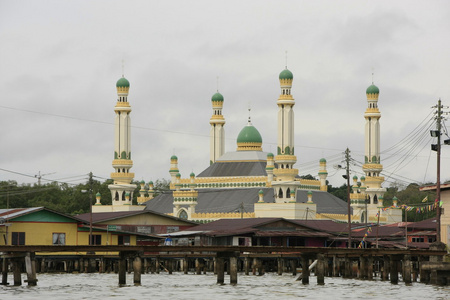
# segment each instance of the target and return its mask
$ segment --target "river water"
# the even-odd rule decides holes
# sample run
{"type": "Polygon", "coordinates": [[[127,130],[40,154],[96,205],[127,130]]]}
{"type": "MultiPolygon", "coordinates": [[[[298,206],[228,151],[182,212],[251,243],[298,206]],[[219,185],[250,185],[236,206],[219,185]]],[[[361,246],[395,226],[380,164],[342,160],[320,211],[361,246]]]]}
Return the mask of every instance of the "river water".
{"type": "MultiPolygon", "coordinates": [[[[391,300],[408,299],[419,299],[423,300],[434,299],[450,299],[450,287],[440,287],[418,283],[407,286],[402,282],[397,285],[393,285],[389,282],[383,282],[378,280],[370,281],[325,277],[325,285],[320,286],[316,284],[316,277],[310,276],[310,285],[302,285],[301,281],[296,281],[294,276],[286,274],[281,276],[269,273],[262,276],[246,276],[240,272],[237,285],[216,285],[216,278],[213,274],[199,275],[178,273],[143,274],[141,280],[142,286],[133,286],[133,274],[127,274],[127,285],[123,287],[118,287],[118,274],[101,274],[95,273],[65,274],[38,274],[38,286],[28,287],[25,282],[21,287],[7,286],[0,286],[0,299],[4,300],[29,299],[50,299],[54,300],[83,299],[184,299],[188,300],[227,299],[298,299],[387,299],[391,300]]],[[[229,282],[229,276],[225,276],[225,283],[229,282]]],[[[12,283],[12,274],[7,278],[12,283]]]]}

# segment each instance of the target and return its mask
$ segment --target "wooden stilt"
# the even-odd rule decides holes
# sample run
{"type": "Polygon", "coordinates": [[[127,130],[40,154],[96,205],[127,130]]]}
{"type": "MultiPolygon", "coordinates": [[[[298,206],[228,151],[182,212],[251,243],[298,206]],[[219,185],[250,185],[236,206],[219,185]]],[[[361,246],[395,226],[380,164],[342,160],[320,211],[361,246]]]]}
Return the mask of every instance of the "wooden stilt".
{"type": "Polygon", "coordinates": [[[216,260],[216,264],[217,280],[217,284],[224,284],[224,277],[225,273],[224,266],[224,259],[221,257],[217,257],[216,260]]]}
{"type": "Polygon", "coordinates": [[[315,273],[317,277],[317,284],[320,285],[324,285],[325,264],[325,259],[323,254],[318,254],[317,257],[317,261],[318,259],[315,269],[316,267],[316,271],[315,273]]]}
{"type": "Polygon", "coordinates": [[[277,273],[278,275],[282,275],[283,271],[283,260],[282,258],[278,258],[277,261],[277,273]]]}
{"type": "Polygon", "coordinates": [[[430,278],[429,273],[429,272],[424,270],[422,267],[422,263],[425,261],[427,261],[427,258],[423,256],[420,256],[419,259],[419,272],[420,282],[423,283],[429,283],[430,278]]]}
{"type": "Polygon", "coordinates": [[[134,283],[135,286],[140,285],[141,285],[141,280],[142,262],[141,257],[137,256],[136,256],[133,262],[134,283]]]}
{"type": "Polygon", "coordinates": [[[406,285],[411,285],[411,256],[409,255],[405,255],[403,258],[403,279],[406,285]]]}
{"type": "Polygon", "coordinates": [[[293,259],[289,262],[291,263],[291,267],[292,275],[296,276],[297,274],[297,259],[293,259]]]}
{"type": "Polygon", "coordinates": [[[398,284],[398,261],[393,259],[395,258],[391,255],[390,258],[390,282],[393,284],[398,284]]]}
{"type": "Polygon", "coordinates": [[[199,275],[201,274],[200,262],[198,258],[195,260],[195,264],[196,274],[199,275]]]}
{"type": "Polygon", "coordinates": [[[16,257],[15,259],[11,259],[12,268],[13,274],[14,286],[21,286],[22,282],[21,277],[20,263],[18,259],[16,257]]]}
{"type": "Polygon", "coordinates": [[[248,257],[245,257],[244,260],[244,273],[245,275],[249,275],[249,273],[250,261],[248,257]]]}
{"type": "Polygon", "coordinates": [[[36,274],[36,270],[35,253],[28,252],[25,257],[25,262],[27,275],[27,279],[26,281],[28,284],[28,286],[35,286],[37,283],[36,274]]]}
{"type": "Polygon", "coordinates": [[[309,257],[305,255],[302,255],[302,284],[307,285],[305,284],[309,284],[309,257]]]}
{"type": "Polygon", "coordinates": [[[238,271],[237,262],[237,258],[236,256],[232,256],[229,260],[230,270],[230,284],[237,284],[238,278],[238,271]]]}
{"type": "Polygon", "coordinates": [[[118,267],[119,279],[119,286],[126,285],[126,274],[127,268],[126,263],[127,261],[124,253],[121,252],[119,255],[119,263],[118,267]]]}
{"type": "Polygon", "coordinates": [[[367,279],[369,280],[373,280],[373,263],[374,265],[373,257],[370,255],[367,259],[367,279]]]}
{"type": "Polygon", "coordinates": [[[8,259],[5,257],[3,257],[2,262],[2,278],[1,285],[8,285],[7,277],[8,275],[8,259]]]}
{"type": "Polygon", "coordinates": [[[184,274],[188,274],[188,258],[186,255],[183,260],[183,270],[184,274]]]}
{"type": "Polygon", "coordinates": [[[346,278],[350,278],[352,277],[351,268],[351,261],[349,257],[347,256],[345,256],[345,264],[344,277],[346,278]]]}

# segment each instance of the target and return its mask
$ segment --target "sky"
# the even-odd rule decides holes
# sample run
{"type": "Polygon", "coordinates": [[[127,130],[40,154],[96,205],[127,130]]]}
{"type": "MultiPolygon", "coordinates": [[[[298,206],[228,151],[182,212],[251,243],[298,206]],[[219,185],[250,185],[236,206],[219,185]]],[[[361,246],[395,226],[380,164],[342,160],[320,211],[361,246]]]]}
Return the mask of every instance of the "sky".
{"type": "MultiPolygon", "coordinates": [[[[252,122],[262,135],[264,152],[276,152],[277,136],[277,100],[280,93],[278,75],[286,66],[294,75],[292,94],[295,99],[295,145],[299,174],[317,176],[320,158],[326,158],[330,184],[339,186],[345,183],[338,165],[344,165],[344,151],[348,146],[353,161],[349,168],[352,175],[361,176],[364,151],[364,113],[367,106],[365,91],[372,82],[380,88],[378,106],[381,113],[381,162],[384,167],[385,187],[436,181],[437,153],[430,150],[430,144],[437,141],[430,137],[429,130],[434,128],[435,107],[441,98],[445,113],[450,102],[450,1],[319,1],[229,1],[10,1],[0,0],[0,125],[0,181],[14,180],[20,183],[37,183],[37,175],[45,183],[53,180],[74,184],[86,182],[88,173],[92,171],[97,180],[103,181],[111,177],[114,148],[114,109],[117,99],[115,83],[123,74],[130,82],[129,102],[132,108],[131,152],[136,180],[169,179],[170,156],[177,155],[181,177],[188,177],[191,172],[198,174],[209,165],[209,121],[212,114],[211,97],[217,90],[225,97],[223,112],[225,119],[226,151],[236,151],[236,137],[246,124],[250,112],[252,122]]],[[[443,145],[441,161],[441,181],[450,180],[450,147],[443,145]]],[[[447,121],[443,121],[443,139],[450,138],[445,135],[447,121]]]]}

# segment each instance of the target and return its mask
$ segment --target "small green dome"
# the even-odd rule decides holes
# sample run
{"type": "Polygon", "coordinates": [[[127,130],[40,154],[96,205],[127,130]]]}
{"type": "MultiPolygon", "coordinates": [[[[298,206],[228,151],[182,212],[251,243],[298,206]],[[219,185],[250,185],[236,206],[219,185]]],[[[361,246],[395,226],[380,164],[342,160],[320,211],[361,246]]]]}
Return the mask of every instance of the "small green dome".
{"type": "Polygon", "coordinates": [[[353,176],[354,181],[355,180],[359,179],[358,178],[357,175],[353,176]]]}
{"type": "Polygon", "coordinates": [[[100,192],[97,192],[96,197],[100,197],[101,196],[100,192]]]}
{"type": "Polygon", "coordinates": [[[289,71],[286,67],[286,69],[282,71],[279,75],[279,79],[293,79],[293,75],[291,71],[289,71]]]}
{"type": "Polygon", "coordinates": [[[145,184],[145,182],[146,181],[142,180],[141,179],[140,184],[145,184]]]}
{"type": "Polygon", "coordinates": [[[325,158],[321,158],[320,161],[320,163],[326,163],[326,159],[325,158]]]}
{"type": "Polygon", "coordinates": [[[367,94],[379,94],[379,88],[376,86],[372,84],[372,85],[367,88],[366,93],[367,94]]]}
{"type": "Polygon", "coordinates": [[[265,193],[262,191],[264,190],[259,190],[259,192],[258,192],[260,195],[265,193]]]}
{"type": "Polygon", "coordinates": [[[130,87],[130,83],[129,82],[126,78],[123,77],[119,79],[116,84],[116,87],[130,87]]]}
{"type": "Polygon", "coordinates": [[[269,157],[273,158],[274,156],[274,154],[273,153],[269,153],[268,152],[267,157],[269,157]]]}
{"type": "Polygon", "coordinates": [[[177,178],[180,178],[181,176],[180,172],[179,174],[178,172],[176,175],[177,178]]]}
{"type": "Polygon", "coordinates": [[[365,181],[365,176],[361,176],[360,180],[361,178],[361,181],[365,181]]]}
{"type": "Polygon", "coordinates": [[[148,184],[149,185],[153,185],[154,184],[153,181],[149,181],[148,184]]]}
{"type": "Polygon", "coordinates": [[[216,93],[212,96],[211,101],[218,101],[223,102],[224,100],[224,99],[223,95],[218,92],[216,93]]]}
{"type": "Polygon", "coordinates": [[[193,172],[191,172],[190,175],[190,177],[195,177],[195,173],[193,172]]]}
{"type": "Polygon", "coordinates": [[[312,195],[313,194],[312,191],[308,191],[307,193],[308,195],[312,195]]]}
{"type": "Polygon", "coordinates": [[[171,160],[177,160],[178,159],[177,156],[173,155],[172,157],[171,155],[171,160]]]}
{"type": "Polygon", "coordinates": [[[398,201],[398,199],[395,195],[392,199],[392,200],[397,201],[398,201]]]}
{"type": "Polygon", "coordinates": [[[248,125],[243,128],[239,134],[237,139],[237,143],[262,143],[262,138],[258,130],[252,125],[248,125]]]}

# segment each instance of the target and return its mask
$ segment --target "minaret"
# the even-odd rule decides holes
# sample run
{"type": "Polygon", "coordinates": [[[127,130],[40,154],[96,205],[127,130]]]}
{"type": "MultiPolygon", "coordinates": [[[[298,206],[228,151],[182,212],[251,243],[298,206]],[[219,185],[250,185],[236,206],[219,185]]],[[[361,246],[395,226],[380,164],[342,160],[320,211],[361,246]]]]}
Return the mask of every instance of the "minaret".
{"type": "Polygon", "coordinates": [[[218,91],[211,97],[213,112],[210,122],[211,127],[210,132],[210,164],[214,163],[215,161],[225,153],[225,134],[224,130],[225,120],[222,114],[223,102],[224,102],[224,98],[218,91]]]}
{"type": "Polygon", "coordinates": [[[133,163],[131,159],[131,120],[130,118],[131,108],[127,99],[129,91],[130,83],[126,78],[122,77],[117,81],[116,85],[118,97],[115,109],[115,134],[114,159],[112,163],[114,170],[110,177],[114,180],[114,183],[108,186],[111,192],[113,206],[118,205],[130,205],[133,198],[133,193],[137,186],[131,183],[134,177],[134,173],[130,173],[133,163]],[[129,197],[125,197],[128,193],[129,197]]]}
{"type": "Polygon", "coordinates": [[[369,204],[378,204],[378,198],[382,197],[386,190],[380,186],[384,181],[384,177],[380,176],[383,168],[380,162],[380,125],[379,121],[381,116],[378,106],[379,89],[373,84],[367,88],[366,93],[368,105],[364,115],[366,121],[365,130],[365,162],[363,166],[363,170],[365,174],[365,179],[366,193],[369,204]]]}
{"type": "Polygon", "coordinates": [[[277,154],[275,157],[275,162],[278,168],[274,169],[275,181],[271,184],[274,188],[276,202],[282,203],[292,201],[291,196],[292,191],[296,191],[301,182],[295,180],[296,175],[298,175],[298,170],[293,168],[293,167],[297,160],[294,154],[294,114],[293,107],[295,103],[294,99],[291,94],[291,90],[293,79],[293,74],[287,68],[280,73],[279,78],[281,90],[281,93],[277,101],[278,109],[278,141],[277,154]]]}

